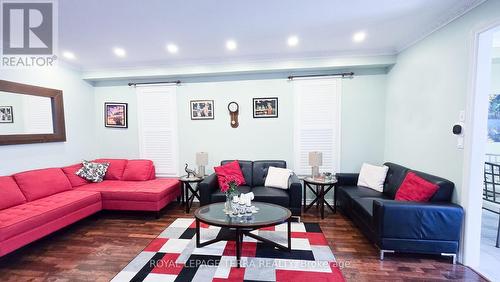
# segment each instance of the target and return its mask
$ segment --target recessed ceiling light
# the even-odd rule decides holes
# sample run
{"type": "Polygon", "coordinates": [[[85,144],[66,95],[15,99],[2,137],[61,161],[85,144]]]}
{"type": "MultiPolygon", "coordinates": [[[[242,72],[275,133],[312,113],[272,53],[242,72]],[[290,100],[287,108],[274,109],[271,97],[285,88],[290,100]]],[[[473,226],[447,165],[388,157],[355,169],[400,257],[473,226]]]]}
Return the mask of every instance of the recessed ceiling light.
{"type": "Polygon", "coordinates": [[[294,46],[298,45],[299,41],[299,38],[296,36],[290,36],[287,41],[287,42],[289,46],[294,46]]]}
{"type": "Polygon", "coordinates": [[[226,43],[226,47],[228,50],[232,50],[231,51],[236,49],[237,48],[237,44],[236,41],[232,40],[227,40],[226,43]]]}
{"type": "Polygon", "coordinates": [[[167,51],[172,54],[174,54],[178,52],[178,46],[174,44],[168,44],[167,47],[167,51]]]}
{"type": "Polygon", "coordinates": [[[364,41],[366,37],[366,33],[362,31],[358,32],[356,32],[353,36],[353,41],[356,42],[360,42],[364,41]]]}
{"type": "Polygon", "coordinates": [[[116,56],[121,57],[125,57],[126,55],[126,51],[122,48],[118,47],[114,47],[116,48],[113,48],[113,51],[116,56]]]}
{"type": "Polygon", "coordinates": [[[62,54],[64,58],[71,60],[73,60],[77,57],[74,55],[75,54],[69,51],[64,51],[62,54]]]}

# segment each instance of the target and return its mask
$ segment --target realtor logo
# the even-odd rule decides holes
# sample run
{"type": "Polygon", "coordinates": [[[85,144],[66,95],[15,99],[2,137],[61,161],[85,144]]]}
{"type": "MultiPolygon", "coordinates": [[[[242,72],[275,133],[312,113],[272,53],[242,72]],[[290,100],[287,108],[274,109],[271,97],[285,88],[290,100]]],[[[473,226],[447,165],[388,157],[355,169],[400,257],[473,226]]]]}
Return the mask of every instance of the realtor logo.
{"type": "Polygon", "coordinates": [[[14,2],[10,1],[3,1],[2,4],[2,66],[6,67],[19,66],[23,67],[32,66],[52,66],[56,58],[54,54],[56,24],[54,20],[55,11],[54,6],[56,4],[51,1],[36,1],[23,3],[19,1],[14,2]]]}

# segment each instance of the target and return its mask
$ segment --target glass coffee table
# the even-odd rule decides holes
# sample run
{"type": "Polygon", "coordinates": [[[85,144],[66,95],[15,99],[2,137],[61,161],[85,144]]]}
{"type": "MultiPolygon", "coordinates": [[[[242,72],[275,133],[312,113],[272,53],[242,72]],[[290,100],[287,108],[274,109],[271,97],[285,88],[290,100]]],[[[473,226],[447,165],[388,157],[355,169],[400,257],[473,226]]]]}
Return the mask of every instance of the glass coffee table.
{"type": "Polygon", "coordinates": [[[227,215],[223,210],[225,203],[214,203],[198,208],[194,213],[196,224],[196,247],[199,248],[224,240],[234,240],[236,243],[236,249],[237,267],[239,268],[240,264],[243,236],[247,236],[285,251],[291,251],[291,211],[281,206],[269,203],[253,202],[252,204],[259,209],[257,213],[254,213],[250,216],[244,216],[240,217],[227,215]],[[287,246],[285,246],[249,232],[257,229],[277,225],[285,222],[287,222],[287,246]],[[233,231],[230,238],[218,238],[202,242],[200,238],[200,222],[210,225],[226,228],[233,231]]]}

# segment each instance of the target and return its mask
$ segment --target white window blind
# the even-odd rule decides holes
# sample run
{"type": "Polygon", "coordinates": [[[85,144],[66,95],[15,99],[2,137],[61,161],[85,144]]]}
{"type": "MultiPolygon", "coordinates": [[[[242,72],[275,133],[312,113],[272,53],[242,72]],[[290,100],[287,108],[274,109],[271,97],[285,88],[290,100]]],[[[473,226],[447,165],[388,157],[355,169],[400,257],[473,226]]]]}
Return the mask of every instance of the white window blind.
{"type": "Polygon", "coordinates": [[[147,87],[137,87],[139,134],[139,147],[140,157],[144,159],[150,159],[155,163],[157,177],[167,177],[178,176],[178,144],[177,123],[176,86],[149,86],[147,87]]]}
{"type": "Polygon", "coordinates": [[[338,172],[340,168],[340,108],[341,86],[341,79],[312,79],[310,80],[301,80],[293,81],[293,86],[295,102],[294,143],[294,170],[299,175],[311,175],[311,169],[308,160],[309,152],[314,151],[322,152],[323,158],[323,164],[320,168],[320,172],[338,172]]]}

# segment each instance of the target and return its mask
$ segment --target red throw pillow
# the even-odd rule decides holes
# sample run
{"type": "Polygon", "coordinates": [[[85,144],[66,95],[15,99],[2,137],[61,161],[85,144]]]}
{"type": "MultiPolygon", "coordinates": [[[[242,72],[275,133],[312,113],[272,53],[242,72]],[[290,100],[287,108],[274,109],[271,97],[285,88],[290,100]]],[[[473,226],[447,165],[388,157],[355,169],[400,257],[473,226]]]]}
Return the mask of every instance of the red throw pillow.
{"type": "Polygon", "coordinates": [[[438,185],[430,182],[420,177],[413,172],[409,172],[406,176],[403,182],[397,192],[394,200],[405,201],[428,202],[437,191],[439,189],[438,185]]]}
{"type": "Polygon", "coordinates": [[[90,182],[83,178],[77,175],[76,176],[76,172],[82,168],[82,164],[81,163],[77,164],[61,168],[66,175],[70,182],[72,186],[72,187],[76,187],[84,185],[90,183],[90,182]]]}
{"type": "Polygon", "coordinates": [[[246,184],[245,181],[243,174],[238,161],[236,160],[235,160],[224,165],[216,167],[214,167],[215,172],[217,175],[218,180],[219,184],[219,187],[223,187],[227,181],[227,178],[235,179],[238,185],[242,185],[246,184]]]}
{"type": "Polygon", "coordinates": [[[143,181],[150,180],[153,168],[153,162],[150,160],[129,160],[126,166],[121,180],[130,181],[143,181]]]}
{"type": "Polygon", "coordinates": [[[110,164],[108,168],[104,177],[104,180],[121,180],[125,170],[128,160],[124,159],[97,159],[92,162],[104,163],[108,163],[110,164]]]}
{"type": "Polygon", "coordinates": [[[26,203],[26,199],[18,186],[14,180],[11,176],[0,177],[0,210],[26,203]]]}

